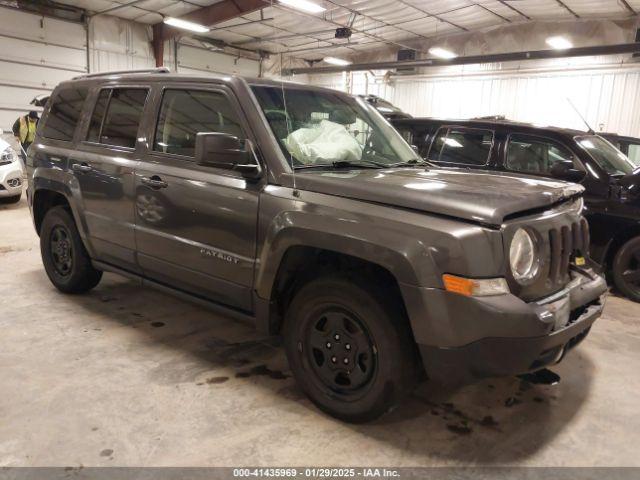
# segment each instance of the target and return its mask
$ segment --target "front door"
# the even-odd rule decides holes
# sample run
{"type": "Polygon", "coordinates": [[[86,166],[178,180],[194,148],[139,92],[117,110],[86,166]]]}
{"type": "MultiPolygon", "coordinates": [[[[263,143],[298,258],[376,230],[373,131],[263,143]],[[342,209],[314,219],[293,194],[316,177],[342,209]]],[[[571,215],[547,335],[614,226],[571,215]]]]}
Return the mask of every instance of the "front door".
{"type": "Polygon", "coordinates": [[[201,132],[219,132],[232,134],[241,139],[248,139],[248,129],[242,120],[239,108],[231,92],[224,88],[168,86],[156,93],[158,108],[154,132],[150,134],[149,149],[136,171],[135,187],[136,235],[138,254],[138,262],[147,277],[181,290],[246,311],[252,311],[252,298],[251,294],[256,253],[256,233],[260,185],[246,181],[238,172],[196,164],[194,157],[196,133],[201,132]]]}

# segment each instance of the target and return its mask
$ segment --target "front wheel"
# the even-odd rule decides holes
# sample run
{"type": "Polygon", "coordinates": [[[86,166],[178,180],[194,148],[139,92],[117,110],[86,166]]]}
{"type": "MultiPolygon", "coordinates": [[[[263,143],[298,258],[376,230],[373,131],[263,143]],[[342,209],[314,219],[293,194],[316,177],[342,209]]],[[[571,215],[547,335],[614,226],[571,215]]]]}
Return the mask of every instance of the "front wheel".
{"type": "Polygon", "coordinates": [[[90,258],[83,244],[73,219],[68,210],[60,205],[49,210],[46,214],[43,221],[40,234],[40,240],[41,254],[45,270],[49,278],[56,288],[65,293],[83,293],[90,290],[98,284],[102,276],[102,272],[93,268],[90,258]]]}
{"type": "Polygon", "coordinates": [[[640,302],[640,237],[635,237],[628,241],[619,249],[614,258],[612,269],[612,273],[615,285],[621,293],[630,299],[636,302],[640,302]]]}
{"type": "Polygon", "coordinates": [[[298,383],[310,399],[323,411],[339,419],[351,422],[361,422],[373,420],[391,409],[413,390],[419,373],[416,349],[405,317],[397,303],[381,301],[385,293],[376,294],[376,286],[356,284],[352,280],[337,276],[329,276],[312,281],[301,288],[294,297],[286,313],[284,329],[285,346],[291,369],[298,383]]]}

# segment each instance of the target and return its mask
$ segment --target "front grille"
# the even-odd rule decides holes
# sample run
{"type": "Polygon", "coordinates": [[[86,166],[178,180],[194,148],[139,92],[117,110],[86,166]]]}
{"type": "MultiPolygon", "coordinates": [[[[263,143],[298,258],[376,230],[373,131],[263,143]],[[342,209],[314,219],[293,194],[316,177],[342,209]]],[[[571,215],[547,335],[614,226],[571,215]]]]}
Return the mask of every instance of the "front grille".
{"type": "Polygon", "coordinates": [[[549,279],[553,285],[566,283],[569,279],[569,270],[571,261],[577,256],[581,256],[585,257],[588,255],[589,235],[588,225],[585,219],[580,219],[582,220],[557,228],[550,229],[548,233],[549,239],[549,279]]]}

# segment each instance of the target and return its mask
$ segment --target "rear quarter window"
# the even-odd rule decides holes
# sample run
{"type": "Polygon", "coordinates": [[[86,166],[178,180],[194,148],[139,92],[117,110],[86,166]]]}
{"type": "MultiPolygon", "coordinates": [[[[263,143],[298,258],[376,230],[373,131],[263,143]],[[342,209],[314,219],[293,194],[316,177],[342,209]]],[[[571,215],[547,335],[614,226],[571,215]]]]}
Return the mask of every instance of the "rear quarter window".
{"type": "Polygon", "coordinates": [[[68,141],[72,141],[76,129],[79,122],[82,109],[88,93],[88,89],[83,87],[68,87],[63,88],[56,92],[51,101],[50,109],[41,131],[43,137],[56,140],[68,141]]]}
{"type": "Polygon", "coordinates": [[[494,136],[492,131],[483,129],[469,128],[445,127],[440,129],[430,149],[428,159],[437,162],[449,163],[473,166],[482,166],[488,163],[493,143],[494,136]]]}

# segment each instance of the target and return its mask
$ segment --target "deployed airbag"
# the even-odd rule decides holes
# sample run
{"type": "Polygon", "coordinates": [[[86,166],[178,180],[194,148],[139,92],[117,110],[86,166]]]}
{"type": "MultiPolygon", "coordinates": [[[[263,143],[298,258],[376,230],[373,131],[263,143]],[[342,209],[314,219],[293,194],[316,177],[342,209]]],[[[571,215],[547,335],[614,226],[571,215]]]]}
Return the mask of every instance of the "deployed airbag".
{"type": "Polygon", "coordinates": [[[284,143],[289,152],[299,161],[305,164],[320,163],[334,161],[360,161],[362,156],[362,147],[343,125],[326,120],[322,120],[317,125],[298,129],[287,136],[284,143]]]}

